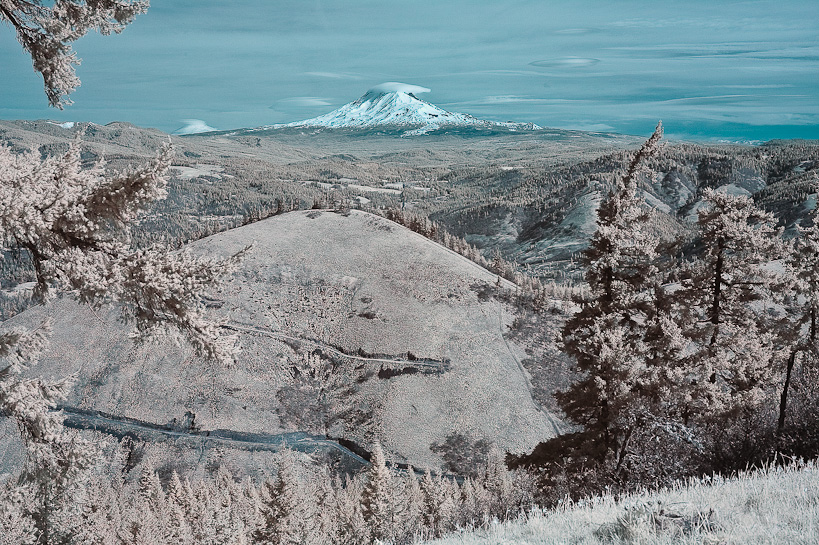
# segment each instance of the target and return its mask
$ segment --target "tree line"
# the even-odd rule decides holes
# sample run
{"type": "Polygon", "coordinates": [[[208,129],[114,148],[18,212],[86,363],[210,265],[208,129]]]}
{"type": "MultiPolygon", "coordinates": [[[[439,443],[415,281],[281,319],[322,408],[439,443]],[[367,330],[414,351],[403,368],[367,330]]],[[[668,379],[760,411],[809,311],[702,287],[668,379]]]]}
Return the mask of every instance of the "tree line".
{"type": "Polygon", "coordinates": [[[532,506],[533,481],[524,473],[509,473],[498,451],[476,475],[460,481],[427,472],[420,476],[412,469],[398,473],[387,466],[381,447],[376,445],[368,472],[351,476],[334,475],[287,450],[278,453],[277,474],[257,484],[248,478],[240,480],[221,465],[211,476],[194,479],[164,470],[161,476],[148,460],[132,478],[123,473],[123,450],[106,462],[79,471],[48,489],[48,497],[6,481],[0,503],[0,545],[70,544],[231,545],[325,544],[408,543],[439,537],[458,528],[486,527],[493,521],[511,519],[532,506]]]}

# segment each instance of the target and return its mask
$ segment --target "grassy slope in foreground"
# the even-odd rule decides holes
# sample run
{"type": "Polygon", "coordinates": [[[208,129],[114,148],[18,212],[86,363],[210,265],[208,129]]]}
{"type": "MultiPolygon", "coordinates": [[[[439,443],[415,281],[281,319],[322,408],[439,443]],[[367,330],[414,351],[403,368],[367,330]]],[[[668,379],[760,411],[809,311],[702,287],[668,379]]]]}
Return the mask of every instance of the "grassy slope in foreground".
{"type": "Polygon", "coordinates": [[[549,511],[533,513],[523,521],[492,525],[489,529],[463,533],[432,542],[438,545],[518,545],[636,543],[647,545],[672,544],[776,544],[803,545],[819,543],[819,469],[814,462],[801,467],[777,468],[752,472],[733,479],[717,478],[687,483],[671,490],[648,494],[633,495],[619,501],[607,496],[549,511]]]}

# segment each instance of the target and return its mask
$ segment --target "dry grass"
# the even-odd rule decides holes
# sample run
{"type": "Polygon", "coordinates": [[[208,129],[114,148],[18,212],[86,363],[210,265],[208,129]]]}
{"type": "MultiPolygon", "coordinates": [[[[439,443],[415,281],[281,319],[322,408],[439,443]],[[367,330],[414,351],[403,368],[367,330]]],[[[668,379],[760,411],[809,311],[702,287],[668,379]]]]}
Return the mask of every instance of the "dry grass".
{"type": "Polygon", "coordinates": [[[337,411],[344,414],[330,434],[368,445],[377,438],[396,458],[418,467],[438,468],[441,459],[428,449],[431,443],[441,443],[454,431],[493,441],[499,448],[515,452],[530,452],[538,442],[555,434],[551,413],[540,410],[530,395],[528,381],[520,362],[530,341],[521,335],[512,340],[503,338],[514,318],[514,309],[492,297],[498,278],[465,258],[383,218],[353,210],[348,215],[313,210],[284,214],[198,241],[190,247],[201,254],[224,257],[256,240],[237,274],[210,293],[213,315],[241,334],[242,351],[234,367],[215,367],[168,340],[136,346],[114,310],[96,312],[67,298],[27,310],[9,323],[34,328],[46,316],[54,316],[51,346],[32,373],[58,377],[76,373],[78,382],[66,404],[163,424],[191,410],[202,429],[226,429],[257,433],[277,433],[302,424],[279,413],[278,390],[287,383],[286,371],[298,352],[321,348],[326,354],[346,352],[341,365],[345,396],[338,396],[337,411]],[[379,378],[379,370],[387,364],[376,358],[411,359],[409,355],[442,363],[443,371],[379,378]]]}
{"type": "Polygon", "coordinates": [[[578,504],[568,504],[558,509],[533,513],[523,520],[504,524],[496,524],[485,530],[461,533],[433,542],[439,545],[502,545],[591,544],[623,543],[647,545],[674,544],[710,544],[715,545],[776,544],[803,545],[819,543],[819,469],[814,462],[751,472],[729,479],[717,478],[692,481],[658,493],[633,495],[619,501],[609,496],[578,504]]]}

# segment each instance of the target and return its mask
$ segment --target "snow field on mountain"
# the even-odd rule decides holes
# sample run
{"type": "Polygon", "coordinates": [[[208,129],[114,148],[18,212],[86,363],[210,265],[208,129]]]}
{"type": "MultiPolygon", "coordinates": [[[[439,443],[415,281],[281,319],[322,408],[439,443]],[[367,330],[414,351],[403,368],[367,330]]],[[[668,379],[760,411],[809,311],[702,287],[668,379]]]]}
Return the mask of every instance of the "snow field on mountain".
{"type": "Polygon", "coordinates": [[[430,91],[429,89],[413,85],[394,82],[387,82],[371,89],[360,98],[326,114],[300,121],[275,126],[275,128],[292,127],[363,128],[398,126],[417,127],[406,132],[404,136],[418,136],[443,127],[502,127],[512,130],[531,130],[541,128],[531,123],[495,122],[479,119],[467,114],[449,112],[439,107],[417,98],[416,94],[430,91]]]}

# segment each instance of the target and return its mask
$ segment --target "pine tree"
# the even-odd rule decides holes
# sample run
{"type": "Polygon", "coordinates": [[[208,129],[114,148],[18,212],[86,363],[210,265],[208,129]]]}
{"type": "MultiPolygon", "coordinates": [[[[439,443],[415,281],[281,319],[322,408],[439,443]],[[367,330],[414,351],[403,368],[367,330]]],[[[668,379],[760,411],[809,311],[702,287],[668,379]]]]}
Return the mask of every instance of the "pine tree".
{"type": "Polygon", "coordinates": [[[476,480],[472,481],[472,493],[474,497],[475,508],[475,512],[472,518],[474,525],[485,527],[491,521],[494,504],[494,495],[486,488],[483,477],[479,476],[476,480]]]}
{"type": "Polygon", "coordinates": [[[72,291],[80,302],[96,307],[117,302],[123,310],[123,318],[134,323],[138,331],[144,334],[165,331],[181,335],[202,355],[229,364],[235,353],[235,337],[222,337],[216,325],[205,318],[201,294],[237,264],[240,254],[228,260],[197,258],[186,252],[173,252],[162,248],[133,249],[127,231],[128,224],[137,219],[150,203],[167,195],[165,173],[173,154],[167,145],[151,163],[119,173],[106,173],[104,162],[100,161],[88,169],[82,166],[80,141],[75,139],[64,155],[42,159],[38,152],[14,153],[6,146],[0,147],[0,241],[29,253],[36,277],[35,300],[44,301],[63,291],[72,291]]]}
{"type": "Polygon", "coordinates": [[[462,527],[473,528],[482,521],[483,518],[478,505],[478,499],[475,492],[475,484],[471,478],[467,477],[461,486],[461,493],[458,525],[462,527]]]}
{"type": "Polygon", "coordinates": [[[183,483],[175,469],[172,473],[167,486],[167,500],[169,504],[173,504],[186,509],[188,500],[183,483]]]}
{"type": "Polygon", "coordinates": [[[33,331],[13,330],[0,334],[0,357],[6,361],[5,368],[0,363],[0,414],[12,417],[16,422],[26,449],[25,465],[18,481],[30,492],[32,500],[28,513],[36,528],[38,543],[47,543],[60,533],[58,522],[61,512],[71,508],[96,454],[96,450],[92,444],[78,436],[76,432],[65,430],[62,426],[62,417],[51,410],[59,400],[64,400],[71,386],[71,380],[66,379],[54,382],[21,378],[21,373],[37,359],[40,353],[47,345],[48,323],[33,331]]]}
{"type": "Polygon", "coordinates": [[[71,518],[82,504],[84,490],[88,483],[88,471],[92,466],[98,452],[94,444],[79,437],[78,432],[60,429],[58,435],[45,441],[31,441],[27,446],[27,455],[20,481],[31,488],[34,493],[35,502],[30,513],[33,518],[38,531],[38,542],[45,544],[62,540],[70,527],[71,518]]]}
{"type": "Polygon", "coordinates": [[[292,453],[285,451],[280,457],[276,476],[271,480],[266,481],[264,488],[262,515],[262,522],[253,534],[252,543],[264,545],[306,545],[314,542],[316,536],[315,527],[315,510],[314,499],[310,493],[304,490],[295,459],[292,453]]]}
{"type": "Polygon", "coordinates": [[[678,295],[686,301],[695,314],[691,327],[685,334],[699,346],[697,352],[690,357],[688,367],[693,376],[690,388],[689,415],[704,417],[724,415],[757,406],[763,401],[774,375],[774,361],[779,357],[774,332],[768,328],[766,311],[777,296],[772,289],[778,281],[777,274],[766,265],[783,256],[781,233],[772,214],[759,210],[750,197],[732,195],[706,188],[703,195],[705,205],[699,212],[699,239],[703,249],[678,295]]]}
{"type": "Polygon", "coordinates": [[[360,478],[353,478],[347,480],[343,487],[339,478],[335,480],[335,487],[337,491],[336,500],[337,509],[336,514],[339,544],[354,543],[370,543],[369,529],[362,512],[362,503],[361,498],[363,490],[363,484],[360,478]]]}
{"type": "Polygon", "coordinates": [[[373,452],[366,485],[362,494],[362,512],[371,534],[373,540],[386,541],[392,538],[393,530],[394,505],[392,477],[386,466],[384,455],[380,444],[376,443],[373,452]]]}
{"type": "Polygon", "coordinates": [[[653,413],[659,417],[665,416],[671,419],[679,417],[689,397],[687,386],[689,374],[685,360],[685,351],[689,344],[689,340],[682,325],[692,323],[691,313],[685,301],[673,294],[667,293],[667,287],[658,283],[653,286],[654,299],[652,313],[646,324],[645,341],[646,349],[646,377],[641,383],[642,393],[646,403],[653,406],[653,413]]]}
{"type": "Polygon", "coordinates": [[[215,503],[214,526],[217,543],[234,543],[240,536],[245,534],[245,523],[241,516],[240,504],[242,497],[239,485],[225,466],[219,466],[214,482],[214,495],[215,503]]]}
{"type": "Polygon", "coordinates": [[[159,512],[165,509],[166,500],[166,496],[161,484],[159,477],[152,464],[146,462],[141,471],[139,483],[140,489],[140,493],[154,512],[159,512]]]}
{"type": "Polygon", "coordinates": [[[0,487],[0,496],[2,500],[0,504],[0,545],[34,545],[37,541],[37,532],[32,518],[27,515],[33,499],[29,490],[7,480],[0,487]]]}
{"type": "Polygon", "coordinates": [[[283,500],[280,496],[280,492],[283,492],[283,482],[280,472],[274,479],[265,481],[263,488],[262,497],[261,522],[253,534],[253,543],[261,545],[277,545],[282,542],[280,536],[281,534],[281,520],[286,514],[284,511],[283,500]]]}
{"type": "Polygon", "coordinates": [[[582,377],[567,390],[558,394],[557,399],[570,421],[583,427],[581,445],[587,456],[601,466],[614,459],[618,467],[638,420],[638,412],[641,407],[641,383],[646,379],[645,356],[646,322],[652,311],[651,290],[656,269],[655,264],[657,241],[649,228],[650,214],[637,187],[643,161],[658,153],[663,128],[659,123],[654,133],[635,155],[613,192],[602,202],[598,210],[597,229],[583,257],[587,265],[586,280],[589,286],[589,296],[581,302],[581,309],[565,323],[562,333],[562,342],[565,352],[574,359],[582,377]]]}
{"type": "Polygon", "coordinates": [[[18,41],[33,60],[34,69],[43,75],[46,94],[51,106],[60,108],[71,103],[67,96],[81,84],[75,73],[74,66],[80,63],[70,44],[92,30],[98,30],[101,34],[120,33],[137,15],[146,12],[149,4],[148,0],[110,0],[98,1],[60,0],[52,3],[39,0],[1,0],[0,5],[0,21],[6,21],[15,29],[18,41]]]}
{"type": "Polygon", "coordinates": [[[422,518],[426,531],[428,537],[440,537],[440,531],[441,516],[440,509],[441,497],[440,499],[437,488],[429,469],[427,469],[420,482],[420,488],[423,500],[422,513],[422,518]]]}
{"type": "Polygon", "coordinates": [[[455,491],[451,487],[450,482],[440,476],[433,478],[428,469],[419,483],[423,499],[422,517],[429,536],[438,538],[448,531],[454,528],[457,517],[457,500],[460,495],[456,485],[455,491]]]}
{"type": "MultiPolygon", "coordinates": [[[[199,354],[229,364],[235,352],[235,339],[221,336],[216,325],[205,318],[201,295],[218,277],[232,268],[236,260],[218,261],[198,259],[190,255],[157,248],[133,249],[128,236],[128,227],[151,202],[166,197],[164,173],[172,159],[169,145],[159,152],[154,162],[122,172],[106,172],[103,160],[86,169],[82,167],[80,140],[73,141],[64,155],[42,159],[39,152],[18,152],[0,144],[0,245],[22,251],[32,263],[36,282],[33,298],[40,303],[60,293],[67,293],[93,307],[115,302],[121,306],[124,318],[134,322],[142,336],[163,330],[187,339],[199,354]]],[[[97,453],[92,444],[63,429],[61,415],[52,410],[71,388],[71,380],[51,381],[21,377],[22,371],[33,363],[46,341],[47,323],[36,332],[5,331],[0,336],[0,413],[15,420],[28,453],[20,481],[36,500],[28,512],[36,527],[37,543],[48,543],[63,539],[59,534],[68,526],[66,515],[81,489],[97,453]]],[[[119,32],[148,6],[148,2],[124,0],[59,0],[55,2],[0,0],[0,21],[10,23],[25,51],[31,55],[36,70],[42,73],[50,105],[60,107],[70,102],[64,98],[79,84],[72,67],[78,62],[69,45],[93,28],[104,34],[119,32]]]]}
{"type": "Polygon", "coordinates": [[[164,533],[160,522],[142,494],[134,494],[125,512],[122,527],[117,535],[119,544],[126,545],[153,545],[162,544],[164,540],[164,533]]]}
{"type": "Polygon", "coordinates": [[[209,483],[204,481],[199,481],[196,485],[193,497],[191,514],[189,518],[190,521],[195,543],[203,545],[218,545],[214,518],[216,507],[213,497],[213,492],[209,483]]]}
{"type": "Polygon", "coordinates": [[[403,487],[401,495],[404,499],[404,505],[402,525],[402,532],[410,540],[418,536],[421,530],[422,522],[423,497],[418,479],[412,466],[407,469],[406,475],[402,482],[403,487]]]}
{"type": "Polygon", "coordinates": [[[67,545],[109,545],[122,524],[123,496],[119,480],[112,480],[106,473],[100,473],[82,489],[83,495],[77,499],[74,512],[68,514],[71,519],[61,521],[63,541],[67,545]]]}
{"type": "Polygon", "coordinates": [[[794,242],[786,262],[787,270],[791,278],[792,303],[790,320],[783,325],[780,334],[790,346],[785,367],[785,374],[779,400],[777,431],[780,436],[784,432],[794,368],[798,358],[802,359],[803,365],[808,364],[814,367],[819,359],[819,346],[817,332],[817,326],[819,319],[819,213],[815,207],[810,215],[811,226],[807,228],[797,226],[799,235],[794,242]]]}
{"type": "Polygon", "coordinates": [[[189,523],[185,516],[185,511],[181,506],[175,503],[169,503],[168,523],[165,530],[164,538],[167,543],[177,545],[194,545],[194,535],[189,523]]]}
{"type": "Polygon", "coordinates": [[[456,528],[460,506],[460,489],[457,482],[453,479],[438,476],[436,484],[440,490],[440,494],[442,499],[440,507],[441,520],[439,530],[443,534],[452,531],[456,528]]]}
{"type": "Polygon", "coordinates": [[[244,499],[243,520],[244,520],[248,536],[252,536],[256,529],[261,519],[262,499],[258,489],[249,477],[244,481],[243,492],[244,499]]]}
{"type": "Polygon", "coordinates": [[[506,466],[502,453],[495,447],[490,451],[486,466],[483,473],[482,480],[482,485],[491,496],[491,515],[501,520],[505,520],[511,506],[512,494],[512,482],[511,475],[506,466]]]}
{"type": "Polygon", "coordinates": [[[317,505],[316,524],[317,535],[326,543],[339,543],[340,538],[338,528],[338,522],[336,517],[337,509],[337,492],[334,488],[329,475],[325,472],[314,473],[312,477],[317,481],[311,488],[316,491],[315,497],[317,505]]]}

